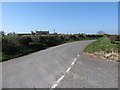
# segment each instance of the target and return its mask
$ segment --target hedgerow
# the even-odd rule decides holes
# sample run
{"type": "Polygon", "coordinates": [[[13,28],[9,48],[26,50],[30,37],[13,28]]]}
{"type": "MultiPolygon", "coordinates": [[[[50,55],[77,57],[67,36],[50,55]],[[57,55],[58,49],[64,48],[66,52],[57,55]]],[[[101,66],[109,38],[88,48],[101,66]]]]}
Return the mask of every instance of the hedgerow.
{"type": "Polygon", "coordinates": [[[73,41],[82,40],[96,39],[101,37],[104,35],[93,35],[77,34],[72,35],[64,34],[60,34],[58,35],[4,35],[2,38],[2,61],[5,61],[10,59],[13,58],[23,55],[25,55],[29,53],[44,49],[52,46],[58,45],[64,43],[73,41]]]}

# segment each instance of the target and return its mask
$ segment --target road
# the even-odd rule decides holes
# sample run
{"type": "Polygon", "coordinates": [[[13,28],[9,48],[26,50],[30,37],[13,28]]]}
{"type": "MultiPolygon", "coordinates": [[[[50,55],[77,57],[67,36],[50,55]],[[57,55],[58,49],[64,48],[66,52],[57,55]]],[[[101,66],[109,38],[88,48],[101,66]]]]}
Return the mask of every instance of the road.
{"type": "Polygon", "coordinates": [[[5,88],[52,88],[50,87],[59,88],[76,88],[74,87],[81,88],[97,88],[95,87],[102,88],[117,88],[118,86],[118,63],[108,62],[106,62],[98,60],[91,59],[87,57],[82,54],[82,50],[89,44],[94,41],[92,40],[88,40],[90,41],[80,41],[69,43],[64,44],[53,47],[40,51],[24,56],[7,61],[2,63],[2,87],[5,88]],[[60,77],[64,75],[64,77],[60,77]],[[54,85],[57,84],[56,86],[54,85]]]}

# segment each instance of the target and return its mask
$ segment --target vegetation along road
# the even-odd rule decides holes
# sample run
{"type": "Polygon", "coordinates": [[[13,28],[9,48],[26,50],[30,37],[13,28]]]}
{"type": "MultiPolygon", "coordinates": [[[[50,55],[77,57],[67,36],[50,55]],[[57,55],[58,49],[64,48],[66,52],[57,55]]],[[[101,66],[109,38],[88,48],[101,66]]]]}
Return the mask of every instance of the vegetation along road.
{"type": "Polygon", "coordinates": [[[108,62],[97,60],[91,58],[85,57],[82,53],[83,49],[89,44],[95,40],[87,40],[85,41],[78,41],[70,43],[68,43],[56,46],[40,51],[24,56],[7,61],[2,63],[2,71],[3,69],[2,75],[3,73],[2,82],[3,88],[63,88],[90,88],[117,88],[118,86],[118,63],[116,62],[108,62]]]}

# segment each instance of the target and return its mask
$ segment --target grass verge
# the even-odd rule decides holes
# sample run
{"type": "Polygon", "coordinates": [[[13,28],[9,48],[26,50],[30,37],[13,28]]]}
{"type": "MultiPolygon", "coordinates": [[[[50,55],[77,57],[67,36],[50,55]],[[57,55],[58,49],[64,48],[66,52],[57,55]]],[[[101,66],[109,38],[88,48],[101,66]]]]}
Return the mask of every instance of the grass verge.
{"type": "Polygon", "coordinates": [[[84,50],[84,52],[89,52],[102,51],[120,51],[120,49],[119,44],[113,44],[108,40],[104,38],[101,38],[96,41],[88,45],[84,50]]]}
{"type": "Polygon", "coordinates": [[[96,57],[104,60],[115,61],[120,61],[118,59],[120,52],[120,47],[119,46],[120,44],[114,44],[110,42],[111,41],[107,39],[103,37],[104,38],[101,38],[94,42],[88,45],[84,50],[84,52],[91,56],[92,57],[96,57]]]}

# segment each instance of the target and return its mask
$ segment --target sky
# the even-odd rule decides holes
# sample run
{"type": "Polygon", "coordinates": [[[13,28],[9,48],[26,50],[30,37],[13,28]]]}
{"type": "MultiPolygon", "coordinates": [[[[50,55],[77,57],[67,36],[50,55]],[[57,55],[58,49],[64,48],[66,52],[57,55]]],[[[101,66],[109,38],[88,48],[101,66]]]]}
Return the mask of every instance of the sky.
{"type": "Polygon", "coordinates": [[[57,33],[64,33],[73,34],[78,33],[95,34],[99,31],[103,31],[109,34],[117,34],[118,32],[118,3],[116,2],[2,2],[2,30],[3,30],[7,33],[11,32],[22,33],[30,33],[31,31],[42,30],[49,30],[51,33],[54,32],[54,28],[57,33]]]}

